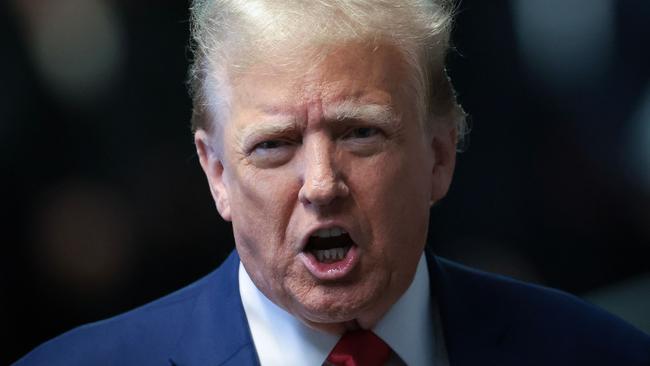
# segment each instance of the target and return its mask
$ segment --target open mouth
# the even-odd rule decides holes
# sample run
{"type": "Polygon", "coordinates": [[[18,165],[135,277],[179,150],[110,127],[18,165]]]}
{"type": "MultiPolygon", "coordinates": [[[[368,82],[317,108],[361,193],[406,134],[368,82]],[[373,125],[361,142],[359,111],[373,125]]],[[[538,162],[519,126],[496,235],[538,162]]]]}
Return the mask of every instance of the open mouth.
{"type": "Polygon", "coordinates": [[[326,282],[331,281],[340,281],[352,276],[357,265],[360,261],[362,253],[359,247],[348,232],[337,226],[338,227],[322,228],[317,230],[310,235],[305,245],[304,249],[299,256],[301,261],[309,272],[318,280],[326,282]]]}
{"type": "Polygon", "coordinates": [[[305,248],[305,251],[311,253],[318,262],[327,264],[337,262],[345,259],[350,249],[355,245],[349,234],[340,228],[334,227],[335,228],[323,229],[319,229],[311,235],[305,248]]]}

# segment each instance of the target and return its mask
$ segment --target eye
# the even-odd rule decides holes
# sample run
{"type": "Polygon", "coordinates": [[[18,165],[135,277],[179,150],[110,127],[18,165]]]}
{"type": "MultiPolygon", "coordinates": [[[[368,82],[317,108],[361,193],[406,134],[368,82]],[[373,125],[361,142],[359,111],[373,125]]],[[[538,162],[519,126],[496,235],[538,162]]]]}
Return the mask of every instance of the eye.
{"type": "Polygon", "coordinates": [[[266,150],[276,149],[287,145],[288,144],[286,141],[278,140],[267,140],[269,141],[264,141],[257,144],[254,148],[255,150],[259,149],[266,150]]]}
{"type": "Polygon", "coordinates": [[[381,128],[366,126],[353,126],[341,137],[341,142],[346,149],[348,151],[359,156],[369,156],[380,152],[385,146],[388,136],[381,128]]]}
{"type": "Polygon", "coordinates": [[[359,127],[354,129],[345,137],[349,138],[360,139],[364,139],[372,137],[377,135],[380,133],[379,129],[371,127],[359,127]]]}
{"type": "Polygon", "coordinates": [[[248,158],[251,163],[260,168],[270,168],[279,166],[291,160],[296,144],[292,141],[281,139],[270,139],[268,140],[264,140],[254,145],[248,152],[248,158]]]}

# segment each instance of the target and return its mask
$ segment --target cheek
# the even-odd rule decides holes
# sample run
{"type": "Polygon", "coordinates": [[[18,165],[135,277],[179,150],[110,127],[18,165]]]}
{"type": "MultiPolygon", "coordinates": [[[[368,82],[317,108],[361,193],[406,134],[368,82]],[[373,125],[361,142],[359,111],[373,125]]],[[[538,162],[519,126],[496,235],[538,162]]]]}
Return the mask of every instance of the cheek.
{"type": "Polygon", "coordinates": [[[393,212],[397,214],[408,213],[411,205],[416,204],[417,208],[423,207],[422,202],[427,203],[429,178],[425,167],[421,166],[417,159],[410,158],[409,154],[398,153],[383,154],[361,168],[357,166],[352,169],[357,192],[369,206],[368,210],[387,213],[393,212]]]}
{"type": "Polygon", "coordinates": [[[373,240],[377,243],[383,243],[379,249],[383,251],[403,250],[408,246],[422,246],[426,239],[429,214],[427,176],[423,167],[419,166],[417,161],[408,159],[408,155],[393,154],[383,159],[378,159],[376,166],[358,172],[358,181],[361,186],[358,190],[358,203],[370,225],[373,240]]]}
{"type": "Polygon", "coordinates": [[[290,213],[283,204],[283,191],[260,183],[264,180],[250,184],[241,183],[233,196],[233,232],[239,255],[251,278],[258,288],[270,298],[277,299],[281,297],[282,291],[278,286],[286,276],[290,263],[291,256],[286,252],[291,247],[287,245],[286,234],[286,228],[290,213]]]}
{"type": "Polygon", "coordinates": [[[263,172],[244,172],[232,178],[229,184],[230,201],[233,220],[233,230],[242,246],[250,247],[251,256],[258,258],[265,258],[272,261],[279,257],[275,255],[286,248],[285,241],[286,229],[293,210],[297,194],[288,179],[288,175],[276,172],[267,174],[263,172]]]}
{"type": "MultiPolygon", "coordinates": [[[[243,220],[247,221],[247,225],[253,224],[249,221],[255,220],[254,224],[263,224],[278,218],[276,210],[281,212],[288,198],[288,187],[287,182],[282,179],[283,175],[279,174],[268,174],[264,171],[257,170],[251,167],[245,166],[237,171],[229,178],[227,183],[231,205],[233,208],[233,215],[243,220]],[[266,216],[264,214],[276,214],[266,216]]],[[[256,227],[248,227],[249,231],[256,227]]]]}

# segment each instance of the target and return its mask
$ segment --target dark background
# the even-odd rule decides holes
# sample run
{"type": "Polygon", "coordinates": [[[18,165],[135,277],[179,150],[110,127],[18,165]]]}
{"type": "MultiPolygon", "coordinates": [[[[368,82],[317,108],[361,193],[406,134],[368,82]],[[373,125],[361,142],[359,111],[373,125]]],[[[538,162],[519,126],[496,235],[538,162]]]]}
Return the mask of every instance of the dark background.
{"type": "MultiPolygon", "coordinates": [[[[190,104],[184,83],[188,61],[188,3],[114,0],[15,0],[3,3],[0,18],[0,131],[2,254],[0,258],[0,364],[11,362],[38,344],[77,325],[104,318],[142,304],[189,283],[216,267],[233,247],[230,228],[218,217],[196,158],[189,126],[190,104]]],[[[558,288],[586,297],[646,329],[650,330],[650,27],[650,1],[513,0],[497,1],[464,0],[460,7],[449,68],[463,105],[470,114],[472,130],[466,151],[460,154],[454,183],[448,197],[433,209],[430,242],[439,254],[477,267],[558,288]]]]}

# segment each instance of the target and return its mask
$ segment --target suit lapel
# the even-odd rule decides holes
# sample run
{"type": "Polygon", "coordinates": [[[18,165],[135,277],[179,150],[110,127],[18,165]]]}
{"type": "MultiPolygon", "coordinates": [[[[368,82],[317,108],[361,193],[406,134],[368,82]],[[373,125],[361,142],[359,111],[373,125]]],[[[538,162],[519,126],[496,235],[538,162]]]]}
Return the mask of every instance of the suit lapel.
{"type": "Polygon", "coordinates": [[[220,268],[210,275],[203,291],[194,300],[192,315],[184,329],[177,345],[170,358],[171,363],[179,366],[218,365],[258,365],[259,361],[254,347],[239,294],[238,274],[239,258],[234,250],[220,268]]]}
{"type": "Polygon", "coordinates": [[[499,299],[482,294],[484,290],[473,279],[474,275],[469,274],[471,270],[461,268],[457,265],[435,256],[431,251],[427,250],[427,259],[431,281],[431,294],[438,303],[449,363],[452,366],[489,365],[507,365],[501,357],[502,342],[508,329],[507,318],[503,312],[503,308],[499,306],[499,299]]]}
{"type": "MultiPolygon", "coordinates": [[[[508,331],[507,317],[497,299],[484,296],[483,291],[473,278],[470,270],[461,268],[457,265],[436,256],[428,249],[426,255],[430,275],[431,293],[438,304],[449,362],[451,366],[490,365],[506,365],[501,357],[501,343],[508,331]]],[[[219,365],[260,365],[255,350],[239,293],[238,275],[239,258],[234,250],[221,267],[210,276],[204,290],[194,301],[192,314],[170,358],[172,364],[180,366],[219,365]]]]}

